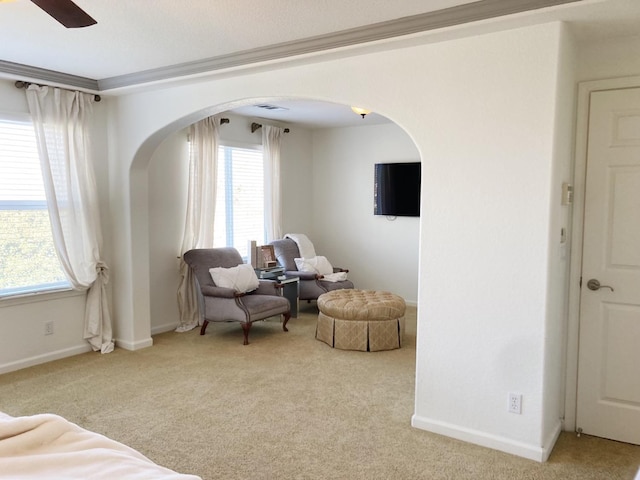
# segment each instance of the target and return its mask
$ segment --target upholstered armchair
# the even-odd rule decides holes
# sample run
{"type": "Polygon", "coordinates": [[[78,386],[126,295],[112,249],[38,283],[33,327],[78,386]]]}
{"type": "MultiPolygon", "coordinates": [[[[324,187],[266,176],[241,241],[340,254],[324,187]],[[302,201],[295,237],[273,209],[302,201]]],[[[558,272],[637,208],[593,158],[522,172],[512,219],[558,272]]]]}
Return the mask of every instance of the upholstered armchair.
{"type": "Polygon", "coordinates": [[[255,277],[251,281],[255,281],[255,285],[238,289],[239,281],[231,287],[215,285],[210,269],[215,268],[217,273],[226,272],[236,272],[240,269],[246,272],[244,267],[251,269],[251,265],[245,265],[238,251],[233,248],[212,248],[210,249],[194,249],[184,253],[184,259],[193,271],[201,297],[200,303],[203,320],[200,334],[204,335],[209,322],[239,322],[243,330],[244,338],[244,346],[248,344],[249,331],[253,322],[265,319],[272,316],[283,315],[283,331],[288,331],[286,325],[290,317],[290,308],[289,301],[278,294],[276,282],[265,280],[258,280],[254,272],[248,272],[255,277]],[[246,288],[255,288],[252,291],[242,291],[246,288]]]}
{"type": "MultiPolygon", "coordinates": [[[[300,258],[300,254],[298,246],[296,242],[289,238],[279,240],[275,240],[269,243],[274,246],[274,252],[278,262],[285,270],[285,275],[299,277],[299,284],[300,288],[299,295],[299,299],[309,301],[316,300],[320,295],[329,291],[341,289],[354,289],[354,284],[349,280],[333,282],[323,280],[323,276],[313,272],[299,271],[294,258],[300,258]]],[[[348,272],[348,270],[340,268],[333,268],[334,272],[348,272]]]]}

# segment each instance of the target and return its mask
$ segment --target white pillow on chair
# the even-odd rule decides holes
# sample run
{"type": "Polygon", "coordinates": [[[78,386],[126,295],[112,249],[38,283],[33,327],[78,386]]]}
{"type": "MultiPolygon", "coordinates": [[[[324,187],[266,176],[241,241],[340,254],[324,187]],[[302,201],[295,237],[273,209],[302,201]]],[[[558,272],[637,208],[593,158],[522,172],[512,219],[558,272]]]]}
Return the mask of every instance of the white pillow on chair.
{"type": "Polygon", "coordinates": [[[318,256],[310,258],[294,258],[295,263],[298,270],[304,272],[313,272],[322,275],[327,275],[333,273],[333,268],[327,258],[323,256],[318,256]]]}
{"type": "Polygon", "coordinates": [[[219,287],[231,288],[238,292],[242,293],[251,291],[257,289],[259,285],[259,280],[252,266],[248,264],[241,264],[237,266],[228,268],[220,267],[210,268],[209,271],[213,281],[219,287]]]}

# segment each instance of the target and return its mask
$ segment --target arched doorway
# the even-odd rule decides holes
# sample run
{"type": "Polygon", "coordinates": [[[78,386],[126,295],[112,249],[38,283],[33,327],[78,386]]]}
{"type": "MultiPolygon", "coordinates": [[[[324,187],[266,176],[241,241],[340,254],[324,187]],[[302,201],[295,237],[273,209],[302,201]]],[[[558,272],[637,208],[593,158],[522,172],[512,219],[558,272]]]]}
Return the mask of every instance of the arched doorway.
{"type": "MultiPolygon", "coordinates": [[[[401,294],[412,307],[417,304],[419,218],[399,218],[394,221],[373,215],[373,164],[381,162],[420,161],[419,153],[414,143],[401,127],[382,115],[373,114],[366,120],[353,113],[348,105],[305,99],[258,99],[239,107],[208,109],[202,116],[210,115],[214,111],[231,120],[220,128],[221,143],[236,145],[260,145],[261,131],[252,131],[251,124],[257,122],[278,122],[290,128],[283,141],[282,161],[283,227],[285,232],[303,232],[308,234],[320,250],[327,253],[335,264],[349,266],[351,277],[358,288],[389,290],[401,294]],[[258,105],[281,106],[294,115],[273,115],[273,109],[261,117],[254,114],[262,111],[258,105]],[[285,122],[284,118],[298,119],[285,122]]],[[[148,233],[150,330],[152,334],[174,329],[178,317],[176,301],[178,258],[184,224],[188,162],[187,125],[179,120],[171,133],[166,133],[150,156],[146,169],[147,184],[146,189],[148,233]]]]}

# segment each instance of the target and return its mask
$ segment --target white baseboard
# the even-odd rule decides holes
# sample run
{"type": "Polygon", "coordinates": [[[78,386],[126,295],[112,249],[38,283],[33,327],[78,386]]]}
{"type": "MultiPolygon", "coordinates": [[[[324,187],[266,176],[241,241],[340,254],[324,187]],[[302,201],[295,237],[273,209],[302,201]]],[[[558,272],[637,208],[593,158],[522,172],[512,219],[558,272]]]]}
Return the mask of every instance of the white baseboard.
{"type": "Polygon", "coordinates": [[[86,342],[85,343],[64,349],[19,360],[0,365],[0,374],[6,373],[41,364],[60,359],[88,352],[92,351],[90,344],[86,342]]]}
{"type": "Polygon", "coordinates": [[[561,430],[560,421],[549,439],[549,444],[545,446],[539,446],[516,441],[512,439],[475,430],[465,428],[451,424],[413,415],[411,422],[413,427],[454,438],[460,440],[525,458],[540,462],[545,462],[548,458],[561,430]]]}
{"type": "Polygon", "coordinates": [[[543,457],[542,462],[546,462],[548,459],[561,433],[563,429],[562,423],[559,419],[554,429],[543,444],[543,457]]]}
{"type": "Polygon", "coordinates": [[[126,350],[134,351],[153,346],[153,340],[150,336],[149,338],[135,342],[131,342],[119,339],[115,339],[115,345],[126,350]]]}
{"type": "Polygon", "coordinates": [[[172,323],[170,324],[166,324],[158,326],[155,326],[151,328],[151,336],[155,335],[168,332],[173,331],[178,327],[178,323],[172,323]]]}

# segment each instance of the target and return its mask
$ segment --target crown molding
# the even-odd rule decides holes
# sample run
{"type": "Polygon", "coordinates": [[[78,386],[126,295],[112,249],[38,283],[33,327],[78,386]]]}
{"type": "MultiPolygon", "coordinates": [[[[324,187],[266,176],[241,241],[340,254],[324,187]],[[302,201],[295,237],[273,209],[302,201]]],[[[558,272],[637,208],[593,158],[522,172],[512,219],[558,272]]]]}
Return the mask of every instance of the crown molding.
{"type": "Polygon", "coordinates": [[[56,71],[0,60],[0,72],[14,77],[18,77],[22,80],[27,81],[32,81],[36,83],[43,82],[57,85],[74,87],[96,93],[99,87],[97,80],[56,71]]]}
{"type": "Polygon", "coordinates": [[[440,10],[393,20],[300,40],[282,43],[196,61],[99,80],[100,90],[108,90],[192,75],[218,71],[225,69],[313,53],[418,33],[543,8],[582,1],[578,0],[483,0],[440,10]]]}
{"type": "Polygon", "coordinates": [[[9,62],[0,61],[0,71],[29,78],[92,90],[99,92],[205,73],[308,54],[435,30],[448,27],[565,4],[580,2],[584,0],[480,0],[480,1],[407,17],[294,41],[281,43],[191,62],[96,80],[9,62]]]}

